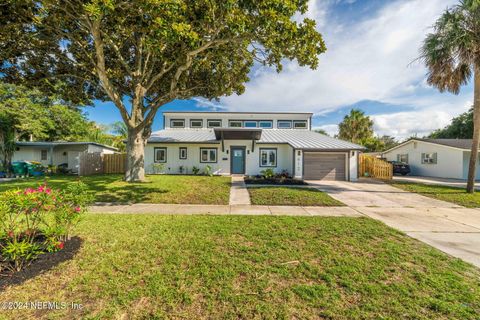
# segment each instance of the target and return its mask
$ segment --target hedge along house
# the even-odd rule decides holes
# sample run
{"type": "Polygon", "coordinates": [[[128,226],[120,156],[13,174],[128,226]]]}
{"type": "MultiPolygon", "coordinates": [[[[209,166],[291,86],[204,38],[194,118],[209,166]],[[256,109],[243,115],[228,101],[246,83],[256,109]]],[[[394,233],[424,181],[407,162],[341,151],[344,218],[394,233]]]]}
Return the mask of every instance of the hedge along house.
{"type": "MultiPolygon", "coordinates": [[[[382,157],[390,161],[398,161],[410,164],[411,175],[445,178],[463,179],[467,179],[472,139],[423,139],[413,138],[382,153],[382,157]]],[[[480,179],[480,161],[477,160],[476,179],[480,179]]]]}
{"type": "Polygon", "coordinates": [[[64,164],[74,173],[78,172],[79,164],[79,159],[80,153],[86,152],[91,153],[111,154],[118,151],[116,148],[109,146],[93,142],[62,142],[64,141],[49,142],[39,141],[41,142],[19,141],[15,143],[17,145],[11,161],[35,161],[40,163],[45,166],[52,165],[56,166],[64,164]]]}
{"type": "Polygon", "coordinates": [[[357,179],[358,152],[364,148],[355,144],[326,136],[311,130],[312,113],[210,112],[164,112],[164,129],[153,133],[147,142],[145,153],[145,168],[147,173],[151,173],[192,174],[195,167],[203,171],[209,165],[215,174],[228,175],[232,174],[249,175],[256,175],[269,168],[278,173],[285,171],[297,178],[316,180],[346,180],[353,181],[357,179]]]}

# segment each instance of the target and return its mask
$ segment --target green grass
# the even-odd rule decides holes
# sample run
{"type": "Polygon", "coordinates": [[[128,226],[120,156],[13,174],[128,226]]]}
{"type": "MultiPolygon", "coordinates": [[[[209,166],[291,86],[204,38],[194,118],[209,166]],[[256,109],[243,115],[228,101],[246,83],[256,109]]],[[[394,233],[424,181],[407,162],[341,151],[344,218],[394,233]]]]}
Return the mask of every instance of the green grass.
{"type": "Polygon", "coordinates": [[[285,205],[308,206],[345,206],[342,202],[334,199],[327,194],[314,188],[284,187],[259,187],[249,186],[248,189],[252,204],[257,205],[285,205]]]}
{"type": "Polygon", "coordinates": [[[30,310],[2,311],[0,317],[15,319],[64,319],[68,318],[109,319],[162,319],[166,318],[201,319],[478,319],[480,315],[480,271],[472,266],[406,236],[376,221],[366,218],[244,216],[185,216],[88,214],[76,230],[84,240],[82,247],[74,258],[29,281],[0,293],[0,301],[45,301],[74,302],[83,304],[83,310],[30,310]]]}
{"type": "MultiPolygon", "coordinates": [[[[95,201],[102,202],[131,202],[182,204],[228,204],[230,189],[230,177],[214,176],[215,177],[203,176],[173,175],[153,175],[147,176],[148,182],[142,183],[127,183],[122,180],[122,175],[97,175],[93,176],[81,177],[81,180],[88,185],[89,189],[95,197],[95,201]]],[[[17,188],[24,188],[36,186],[46,181],[52,187],[63,187],[67,182],[76,181],[79,177],[69,176],[53,176],[45,178],[30,178],[18,180],[11,182],[0,183],[0,192],[8,189],[17,188]]]]}
{"type": "Polygon", "coordinates": [[[417,183],[397,182],[393,182],[392,185],[401,189],[411,192],[413,192],[436,199],[454,203],[463,206],[467,207],[472,208],[480,207],[480,192],[476,191],[475,193],[471,194],[466,192],[464,188],[459,188],[447,186],[431,185],[417,183]]]}

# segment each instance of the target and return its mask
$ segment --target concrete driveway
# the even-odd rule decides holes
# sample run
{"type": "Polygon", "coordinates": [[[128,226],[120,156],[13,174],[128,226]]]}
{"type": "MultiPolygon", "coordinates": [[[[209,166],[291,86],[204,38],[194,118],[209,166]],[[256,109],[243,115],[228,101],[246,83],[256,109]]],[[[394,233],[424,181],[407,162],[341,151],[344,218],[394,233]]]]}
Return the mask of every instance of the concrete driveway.
{"type": "Polygon", "coordinates": [[[469,209],[450,203],[426,197],[413,193],[401,190],[384,183],[363,179],[358,182],[328,181],[306,181],[311,185],[329,194],[334,198],[341,201],[358,212],[367,216],[381,221],[388,225],[449,254],[464,260],[480,267],[480,209],[469,209]]]}

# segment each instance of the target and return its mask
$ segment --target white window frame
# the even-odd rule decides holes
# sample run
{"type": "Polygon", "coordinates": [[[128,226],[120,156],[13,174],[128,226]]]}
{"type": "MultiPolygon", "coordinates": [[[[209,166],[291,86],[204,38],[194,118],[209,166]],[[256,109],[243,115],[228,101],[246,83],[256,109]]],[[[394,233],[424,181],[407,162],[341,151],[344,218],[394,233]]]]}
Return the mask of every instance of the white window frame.
{"type": "Polygon", "coordinates": [[[180,147],[179,150],[179,159],[184,160],[188,158],[188,154],[187,147],[180,147]]]}
{"type": "Polygon", "coordinates": [[[229,127],[236,128],[242,128],[243,126],[243,122],[240,120],[229,120],[229,127]],[[238,126],[232,126],[232,123],[237,123],[241,125],[238,126]]]}
{"type": "Polygon", "coordinates": [[[167,148],[165,147],[155,147],[154,150],[154,163],[166,163],[167,161],[167,148]],[[157,154],[158,151],[164,151],[164,159],[158,159],[157,154]]]}
{"type": "Polygon", "coordinates": [[[408,164],[408,154],[397,154],[397,161],[400,162],[408,164]],[[404,157],[406,158],[406,161],[402,161],[403,156],[404,157]]]}
{"type": "Polygon", "coordinates": [[[297,121],[293,121],[293,128],[296,129],[307,129],[308,127],[308,122],[305,120],[295,120],[297,121]],[[298,124],[301,124],[305,126],[303,127],[297,127],[298,124]]]}
{"type": "Polygon", "coordinates": [[[277,120],[277,128],[280,129],[291,129],[292,127],[292,121],[290,120],[277,120]],[[281,127],[281,123],[288,124],[288,127],[281,127]]]}
{"type": "Polygon", "coordinates": [[[422,164],[436,164],[437,162],[437,154],[436,152],[433,152],[429,153],[423,153],[421,161],[422,164]]]}
{"type": "Polygon", "coordinates": [[[218,155],[218,149],[216,148],[200,148],[200,163],[217,163],[218,155]],[[207,160],[203,160],[203,156],[204,152],[206,152],[207,158],[207,160]],[[212,153],[210,152],[214,151],[214,159],[211,158],[212,153]]]}
{"type": "Polygon", "coordinates": [[[259,151],[260,155],[259,162],[259,166],[262,167],[277,167],[277,162],[278,156],[277,149],[275,148],[260,148],[259,151]],[[274,161],[272,162],[270,162],[270,155],[272,151],[274,155],[274,161]],[[267,163],[265,164],[263,164],[263,155],[266,154],[267,163]]]}
{"type": "Polygon", "coordinates": [[[207,121],[207,127],[209,128],[222,127],[222,120],[220,119],[210,119],[208,120],[207,121]],[[218,126],[214,125],[211,125],[212,122],[218,122],[219,124],[218,126]]]}
{"type": "Polygon", "coordinates": [[[41,161],[47,161],[48,159],[48,150],[46,149],[42,149],[40,153],[41,153],[40,157],[41,161]]]}
{"type": "Polygon", "coordinates": [[[170,127],[173,128],[185,128],[185,119],[170,119],[170,127]],[[183,124],[181,126],[177,125],[174,125],[174,122],[178,122],[183,124]]]}
{"type": "Polygon", "coordinates": [[[190,122],[190,128],[203,128],[203,120],[201,119],[191,119],[190,122]],[[196,122],[200,122],[200,126],[194,126],[193,123],[196,122]]]}
{"type": "Polygon", "coordinates": [[[261,120],[258,122],[258,126],[259,128],[268,129],[272,129],[273,127],[273,121],[271,120],[261,120]],[[268,126],[262,126],[262,122],[263,124],[268,123],[268,126]]]}

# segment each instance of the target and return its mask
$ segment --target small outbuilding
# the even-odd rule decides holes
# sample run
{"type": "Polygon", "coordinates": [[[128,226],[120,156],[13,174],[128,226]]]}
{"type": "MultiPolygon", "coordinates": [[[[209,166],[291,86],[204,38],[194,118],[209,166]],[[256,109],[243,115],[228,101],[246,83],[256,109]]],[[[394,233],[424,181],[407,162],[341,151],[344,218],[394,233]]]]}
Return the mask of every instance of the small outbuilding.
{"type": "Polygon", "coordinates": [[[79,155],[83,152],[91,153],[112,154],[119,150],[113,147],[93,142],[46,142],[42,141],[38,142],[20,141],[16,143],[16,148],[11,162],[20,161],[33,161],[38,162],[45,166],[52,165],[57,166],[66,164],[67,169],[74,173],[78,173],[79,163],[79,155]]]}

